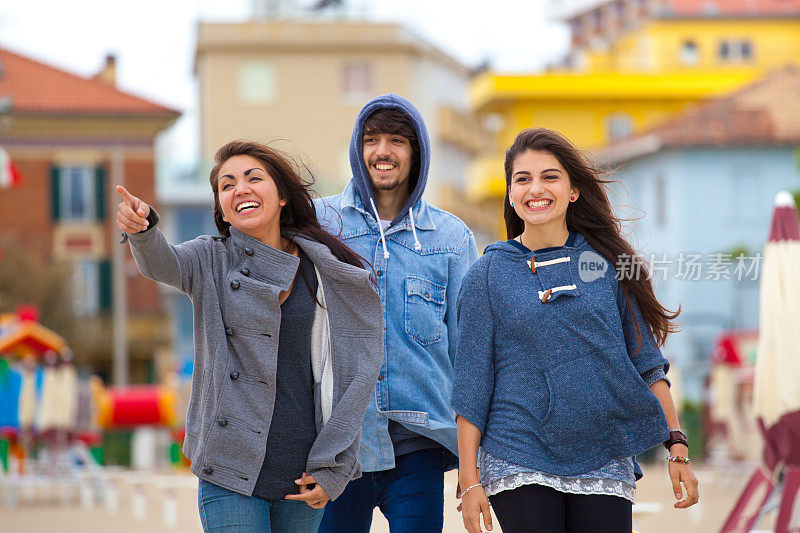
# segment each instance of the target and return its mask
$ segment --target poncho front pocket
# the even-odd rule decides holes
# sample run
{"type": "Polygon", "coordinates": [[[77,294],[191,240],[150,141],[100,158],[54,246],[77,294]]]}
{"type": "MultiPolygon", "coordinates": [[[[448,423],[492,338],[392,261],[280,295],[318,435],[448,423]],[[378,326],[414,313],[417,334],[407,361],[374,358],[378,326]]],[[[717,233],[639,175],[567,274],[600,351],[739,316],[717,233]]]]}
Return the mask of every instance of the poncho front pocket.
{"type": "Polygon", "coordinates": [[[647,387],[641,379],[631,375],[627,368],[620,365],[613,365],[601,349],[590,354],[567,361],[548,370],[545,374],[549,395],[549,406],[540,428],[541,439],[547,444],[556,445],[596,439],[619,420],[630,420],[649,413],[649,404],[635,401],[647,387]]]}

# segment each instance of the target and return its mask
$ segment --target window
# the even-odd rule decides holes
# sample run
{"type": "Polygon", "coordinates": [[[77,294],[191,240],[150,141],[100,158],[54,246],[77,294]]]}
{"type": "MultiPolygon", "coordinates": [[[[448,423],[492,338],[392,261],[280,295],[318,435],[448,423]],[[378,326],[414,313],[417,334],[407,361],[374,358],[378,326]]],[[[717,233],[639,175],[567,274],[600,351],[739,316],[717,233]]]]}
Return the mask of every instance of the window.
{"type": "Polygon", "coordinates": [[[728,61],[730,56],[730,45],[729,41],[721,41],[719,44],[718,57],[723,61],[728,61]]]}
{"type": "Polygon", "coordinates": [[[245,61],[240,65],[239,72],[239,97],[242,102],[253,104],[266,104],[271,102],[275,98],[276,90],[276,84],[274,67],[271,62],[265,61],[245,61]]]}
{"type": "Polygon", "coordinates": [[[82,316],[87,316],[96,315],[100,309],[100,271],[98,262],[94,261],[82,261],[75,263],[73,273],[74,278],[73,283],[73,299],[75,314],[82,316]]]}
{"type": "Polygon", "coordinates": [[[346,101],[359,103],[369,98],[372,94],[374,90],[374,84],[372,68],[369,64],[363,63],[348,63],[344,65],[342,82],[343,94],[346,101]]]}
{"type": "Polygon", "coordinates": [[[728,39],[720,41],[718,48],[718,57],[721,62],[728,63],[740,63],[752,61],[754,54],[752,41],[745,39],[728,39]]]}
{"type": "Polygon", "coordinates": [[[630,116],[626,113],[616,113],[609,116],[607,120],[607,134],[609,142],[622,139],[629,137],[633,131],[633,122],[630,116]]]}
{"type": "Polygon", "coordinates": [[[740,54],[742,59],[748,61],[752,59],[752,44],[749,40],[745,40],[740,42],[740,54]]]}
{"type": "Polygon", "coordinates": [[[92,221],[98,216],[98,209],[103,205],[102,196],[98,199],[98,184],[96,178],[97,172],[95,168],[90,166],[62,166],[54,169],[54,209],[57,214],[56,219],[66,221],[92,221]]]}
{"type": "Polygon", "coordinates": [[[680,57],[681,63],[685,65],[694,65],[698,64],[699,60],[699,52],[697,44],[693,40],[688,40],[683,42],[681,46],[680,57]]]}

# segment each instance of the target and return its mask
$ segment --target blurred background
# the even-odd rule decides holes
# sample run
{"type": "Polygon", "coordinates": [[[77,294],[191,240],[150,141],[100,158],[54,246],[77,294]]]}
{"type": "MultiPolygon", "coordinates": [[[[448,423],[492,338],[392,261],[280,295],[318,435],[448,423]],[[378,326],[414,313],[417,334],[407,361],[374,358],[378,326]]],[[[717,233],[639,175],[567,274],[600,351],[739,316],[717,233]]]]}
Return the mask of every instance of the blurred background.
{"type": "MultiPolygon", "coordinates": [[[[673,363],[670,375],[705,493],[701,504],[686,513],[673,510],[660,452],[651,451],[642,458],[654,461],[639,489],[636,523],[640,531],[719,531],[762,458],[765,445],[753,403],[759,342],[760,276],[777,192],[800,196],[800,0],[496,0],[492,2],[351,0],[193,0],[122,2],[32,0],[0,3],[0,496],[0,531],[66,531],[83,520],[82,530],[199,530],[193,491],[197,490],[180,450],[192,357],[192,314],[188,297],[140,277],[113,224],[118,183],[158,208],[167,238],[176,243],[214,230],[208,174],[216,148],[236,137],[273,142],[310,166],[320,195],[337,194],[350,177],[348,143],[356,113],[370,97],[393,91],[414,101],[425,119],[433,148],[426,200],[461,217],[475,233],[479,248],[506,236],[502,217],[504,150],[522,128],[543,126],[565,134],[614,180],[612,200],[636,249],[649,261],[658,297],[672,310],[681,306],[681,332],[670,337],[664,351],[673,363]]],[[[758,518],[753,527],[772,528],[780,499],[768,487],[751,497],[741,514],[758,518]]],[[[448,502],[447,531],[462,530],[454,501],[448,502]]]]}

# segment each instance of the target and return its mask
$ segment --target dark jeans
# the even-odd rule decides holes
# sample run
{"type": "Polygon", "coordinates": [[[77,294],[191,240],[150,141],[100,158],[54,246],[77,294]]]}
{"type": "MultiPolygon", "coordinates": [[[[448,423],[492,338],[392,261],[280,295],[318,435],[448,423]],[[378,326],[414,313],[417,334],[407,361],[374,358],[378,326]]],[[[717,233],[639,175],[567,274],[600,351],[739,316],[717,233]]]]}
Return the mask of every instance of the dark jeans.
{"type": "Polygon", "coordinates": [[[207,533],[316,533],[324,509],[313,509],[303,502],[288,500],[270,501],[255,497],[239,494],[204,480],[199,481],[198,499],[202,528],[207,533]]]}
{"type": "Polygon", "coordinates": [[[326,506],[320,533],[368,533],[372,522],[374,506],[378,506],[388,521],[391,533],[442,533],[443,519],[444,464],[446,451],[441,448],[430,448],[398,456],[394,469],[375,472],[365,472],[362,477],[349,483],[342,495],[326,506]]]}
{"type": "Polygon", "coordinates": [[[489,498],[503,532],[504,533],[581,533],[585,532],[600,533],[630,533],[632,529],[632,503],[624,498],[605,495],[588,495],[564,493],[545,486],[532,484],[522,486],[513,490],[503,491],[489,498]]]}

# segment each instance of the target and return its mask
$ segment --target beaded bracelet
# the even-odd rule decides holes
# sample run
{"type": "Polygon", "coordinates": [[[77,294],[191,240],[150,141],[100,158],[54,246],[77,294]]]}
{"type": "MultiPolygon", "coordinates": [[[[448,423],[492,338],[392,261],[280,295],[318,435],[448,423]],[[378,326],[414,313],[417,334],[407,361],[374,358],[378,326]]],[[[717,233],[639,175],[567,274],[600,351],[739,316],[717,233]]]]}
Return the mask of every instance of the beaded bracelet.
{"type": "Polygon", "coordinates": [[[691,463],[691,461],[688,457],[678,456],[671,456],[666,458],[666,460],[670,462],[674,462],[683,464],[687,464],[691,463]]]}
{"type": "Polygon", "coordinates": [[[477,483],[466,488],[461,494],[462,498],[471,490],[474,488],[481,486],[481,483],[477,483]]]}

